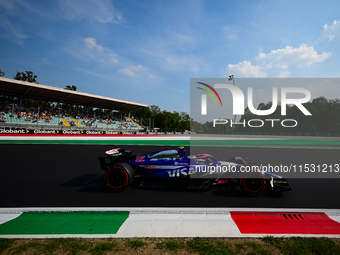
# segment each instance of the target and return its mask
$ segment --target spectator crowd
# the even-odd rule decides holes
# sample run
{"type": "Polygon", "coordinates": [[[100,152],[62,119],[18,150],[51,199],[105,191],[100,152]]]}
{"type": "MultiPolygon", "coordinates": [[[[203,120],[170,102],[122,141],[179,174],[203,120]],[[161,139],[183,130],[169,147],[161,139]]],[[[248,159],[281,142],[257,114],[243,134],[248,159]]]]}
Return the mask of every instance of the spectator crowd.
{"type": "Polygon", "coordinates": [[[73,107],[71,109],[66,110],[56,104],[48,104],[44,106],[20,105],[13,103],[6,102],[5,100],[0,100],[0,123],[5,123],[36,124],[66,126],[88,127],[101,128],[122,129],[127,130],[132,129],[137,130],[142,128],[133,117],[130,118],[127,114],[99,109],[93,110],[86,110],[82,107],[73,107]]]}

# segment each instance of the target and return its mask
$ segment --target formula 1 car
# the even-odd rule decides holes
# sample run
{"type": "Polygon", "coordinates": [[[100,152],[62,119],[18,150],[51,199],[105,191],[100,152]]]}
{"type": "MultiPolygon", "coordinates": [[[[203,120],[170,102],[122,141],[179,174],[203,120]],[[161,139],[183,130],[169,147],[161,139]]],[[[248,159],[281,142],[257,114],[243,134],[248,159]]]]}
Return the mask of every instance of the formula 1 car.
{"type": "Polygon", "coordinates": [[[141,187],[175,187],[200,190],[210,188],[214,186],[224,187],[229,186],[237,187],[247,194],[252,195],[258,195],[262,193],[267,189],[275,191],[289,191],[291,188],[286,179],[278,175],[263,171],[255,164],[248,164],[240,157],[234,157],[226,161],[220,161],[209,154],[199,154],[186,156],[186,152],[183,146],[176,149],[163,150],[151,153],[134,156],[132,156],[132,151],[119,148],[106,151],[106,157],[99,157],[101,169],[105,171],[104,180],[108,188],[115,192],[121,192],[131,185],[141,187]]]}

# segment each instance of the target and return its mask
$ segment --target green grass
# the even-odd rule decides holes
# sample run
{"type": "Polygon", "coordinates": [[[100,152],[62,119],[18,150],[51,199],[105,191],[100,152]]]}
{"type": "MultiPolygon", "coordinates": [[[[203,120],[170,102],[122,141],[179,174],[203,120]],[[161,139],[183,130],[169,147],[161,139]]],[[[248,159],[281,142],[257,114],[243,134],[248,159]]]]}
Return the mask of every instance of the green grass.
{"type": "Polygon", "coordinates": [[[137,249],[146,245],[146,244],[143,240],[139,239],[135,239],[137,240],[129,240],[125,242],[126,246],[130,247],[136,250],[137,249]]]}
{"type": "Polygon", "coordinates": [[[70,238],[71,239],[65,239],[65,243],[63,244],[63,248],[66,250],[70,251],[71,254],[77,254],[81,252],[82,251],[86,251],[89,247],[89,245],[86,240],[78,238],[74,239],[70,238]]]}
{"type": "Polygon", "coordinates": [[[268,255],[272,254],[272,252],[269,248],[264,245],[258,243],[254,241],[247,241],[243,243],[236,244],[237,254],[241,254],[256,255],[268,255]]]}
{"type": "Polygon", "coordinates": [[[281,245],[284,239],[282,238],[280,238],[272,236],[266,236],[261,239],[267,243],[274,245],[278,247],[281,247],[281,245]]]}
{"type": "Polygon", "coordinates": [[[304,238],[300,237],[284,238],[277,238],[270,236],[263,238],[263,242],[264,241],[275,246],[281,250],[285,254],[316,254],[325,255],[340,254],[340,248],[339,243],[336,243],[330,239],[324,237],[318,238],[304,238]]]}
{"type": "Polygon", "coordinates": [[[295,254],[326,255],[340,254],[340,240],[322,237],[318,238],[311,238],[293,237],[289,238],[279,237],[268,236],[261,238],[243,238],[237,239],[217,238],[172,238],[166,239],[150,238],[96,239],[74,238],[36,239],[32,240],[28,239],[0,239],[0,254],[50,254],[91,254],[95,255],[110,254],[121,252],[128,254],[136,253],[141,254],[159,253],[166,254],[175,254],[188,253],[204,255],[235,255],[239,254],[256,255],[282,254],[291,255],[295,254]]]}
{"type": "Polygon", "coordinates": [[[195,239],[186,242],[186,244],[190,251],[197,252],[198,252],[201,254],[213,254],[212,247],[213,249],[213,244],[210,242],[204,239],[198,238],[193,238],[195,239]]]}
{"type": "Polygon", "coordinates": [[[172,240],[170,241],[162,241],[156,244],[156,248],[159,249],[167,249],[172,251],[176,251],[177,250],[185,247],[185,245],[183,241],[172,240]]]}
{"type": "Polygon", "coordinates": [[[45,245],[45,249],[52,255],[53,251],[62,249],[63,250],[68,251],[68,253],[73,254],[78,254],[82,252],[82,251],[86,251],[90,247],[88,242],[84,239],[78,238],[62,238],[58,239],[52,239],[49,243],[45,245]]]}
{"type": "Polygon", "coordinates": [[[53,254],[53,252],[57,250],[61,251],[65,251],[65,253],[70,254],[80,254],[84,251],[88,250],[90,246],[86,239],[74,238],[58,238],[54,239],[51,239],[44,243],[42,240],[35,240],[26,242],[14,248],[13,252],[16,254],[34,253],[35,254],[53,254]],[[33,251],[35,252],[28,252],[33,251]]]}
{"type": "Polygon", "coordinates": [[[91,251],[92,254],[95,255],[101,255],[105,253],[106,252],[111,251],[117,248],[118,246],[116,242],[112,241],[108,242],[106,242],[97,244],[91,251]]]}
{"type": "Polygon", "coordinates": [[[211,240],[207,239],[198,238],[194,238],[194,239],[187,241],[186,244],[189,251],[198,253],[202,255],[223,255],[236,254],[231,248],[230,246],[222,242],[212,242],[211,240]]]}
{"type": "Polygon", "coordinates": [[[15,240],[10,239],[6,239],[0,238],[0,253],[10,247],[14,241],[15,240]]]}
{"type": "Polygon", "coordinates": [[[16,255],[17,254],[25,254],[28,250],[33,249],[37,251],[38,252],[42,252],[41,249],[42,248],[38,241],[30,241],[28,242],[23,244],[19,246],[14,249],[16,255]]]}

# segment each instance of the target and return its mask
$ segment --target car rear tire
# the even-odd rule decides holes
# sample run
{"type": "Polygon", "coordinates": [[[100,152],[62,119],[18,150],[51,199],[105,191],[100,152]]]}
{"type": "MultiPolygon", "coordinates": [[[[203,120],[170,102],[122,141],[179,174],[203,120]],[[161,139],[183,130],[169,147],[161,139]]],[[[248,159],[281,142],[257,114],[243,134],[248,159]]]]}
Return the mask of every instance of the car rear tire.
{"type": "Polygon", "coordinates": [[[240,181],[240,186],[243,191],[249,195],[256,196],[262,194],[265,189],[265,181],[263,177],[260,173],[256,172],[251,172],[247,173],[244,173],[241,178],[240,181]]]}
{"type": "Polygon", "coordinates": [[[114,165],[107,170],[104,175],[104,181],[109,189],[115,192],[120,192],[124,190],[132,184],[134,178],[134,174],[133,170],[131,166],[125,163],[119,163],[115,165],[114,165]]]}

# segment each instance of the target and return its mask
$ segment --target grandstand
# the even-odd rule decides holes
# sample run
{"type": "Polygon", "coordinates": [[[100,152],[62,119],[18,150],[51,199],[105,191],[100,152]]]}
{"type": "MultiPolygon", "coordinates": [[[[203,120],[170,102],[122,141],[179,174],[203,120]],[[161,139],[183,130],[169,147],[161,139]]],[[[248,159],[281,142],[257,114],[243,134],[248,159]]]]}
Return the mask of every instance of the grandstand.
{"type": "Polygon", "coordinates": [[[67,128],[67,127],[75,129],[79,128],[82,129],[106,129],[122,131],[137,131],[145,129],[130,119],[131,118],[126,118],[126,120],[118,121],[107,120],[103,121],[98,119],[92,120],[79,120],[72,117],[57,117],[39,118],[40,119],[30,117],[25,115],[20,117],[18,114],[0,112],[2,121],[0,124],[2,126],[22,127],[57,128],[67,128]]]}
{"type": "Polygon", "coordinates": [[[133,120],[130,115],[130,111],[148,106],[147,105],[121,100],[105,97],[74,91],[38,84],[26,82],[0,77],[0,127],[38,128],[53,129],[99,129],[121,131],[139,131],[145,129],[133,120]],[[49,106],[44,106],[43,108],[25,105],[22,104],[24,99],[29,99],[49,101],[49,106]],[[80,112],[67,111],[59,106],[63,104],[68,104],[74,106],[80,106],[80,112]],[[96,114],[92,112],[88,112],[88,108],[99,108],[105,110],[106,114],[96,114]],[[8,101],[8,98],[16,98],[16,103],[8,101]]]}

